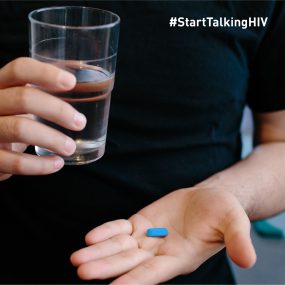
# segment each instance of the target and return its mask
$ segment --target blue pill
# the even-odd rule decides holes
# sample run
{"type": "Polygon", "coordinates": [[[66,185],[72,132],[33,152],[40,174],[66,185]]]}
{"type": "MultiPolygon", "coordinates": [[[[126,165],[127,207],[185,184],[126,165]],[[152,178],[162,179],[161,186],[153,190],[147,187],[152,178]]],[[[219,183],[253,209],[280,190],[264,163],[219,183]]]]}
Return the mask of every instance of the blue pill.
{"type": "Polygon", "coordinates": [[[164,237],[168,235],[168,229],[166,228],[151,228],[147,229],[146,235],[149,237],[164,237]]]}

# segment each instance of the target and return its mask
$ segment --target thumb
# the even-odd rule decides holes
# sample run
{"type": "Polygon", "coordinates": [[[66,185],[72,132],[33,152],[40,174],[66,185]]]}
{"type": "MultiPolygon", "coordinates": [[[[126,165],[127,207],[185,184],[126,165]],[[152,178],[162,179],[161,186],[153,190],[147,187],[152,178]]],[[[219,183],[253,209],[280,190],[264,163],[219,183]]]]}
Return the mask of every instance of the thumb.
{"type": "Polygon", "coordinates": [[[245,268],[250,268],[255,264],[256,260],[256,255],[254,247],[251,240],[250,233],[250,222],[248,217],[242,208],[238,211],[236,211],[230,219],[228,225],[225,230],[224,235],[224,239],[228,255],[232,260],[235,263],[239,266],[245,268]]]}

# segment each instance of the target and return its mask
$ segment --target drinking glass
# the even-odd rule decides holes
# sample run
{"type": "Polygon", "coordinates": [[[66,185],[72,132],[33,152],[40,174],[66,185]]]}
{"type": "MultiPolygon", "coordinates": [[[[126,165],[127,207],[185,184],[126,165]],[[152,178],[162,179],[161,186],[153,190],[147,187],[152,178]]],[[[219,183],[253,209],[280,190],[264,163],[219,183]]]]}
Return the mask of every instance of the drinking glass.
{"type": "MultiPolygon", "coordinates": [[[[105,149],[111,93],[114,83],[117,51],[119,35],[119,26],[120,20],[119,16],[109,11],[89,7],[73,6],[66,6],[64,7],[52,7],[44,8],[33,11],[29,13],[30,29],[30,53],[31,57],[40,61],[53,64],[74,74],[77,80],[75,88],[68,92],[52,93],[54,95],[69,103],[86,116],[87,120],[86,127],[81,131],[72,131],[64,128],[38,117],[35,119],[64,133],[73,139],[76,143],[76,150],[74,154],[64,158],[65,164],[72,165],[79,165],[89,163],[99,159],[103,156],[105,149]]],[[[35,149],[38,155],[55,154],[49,150],[36,146],[35,149]]]]}

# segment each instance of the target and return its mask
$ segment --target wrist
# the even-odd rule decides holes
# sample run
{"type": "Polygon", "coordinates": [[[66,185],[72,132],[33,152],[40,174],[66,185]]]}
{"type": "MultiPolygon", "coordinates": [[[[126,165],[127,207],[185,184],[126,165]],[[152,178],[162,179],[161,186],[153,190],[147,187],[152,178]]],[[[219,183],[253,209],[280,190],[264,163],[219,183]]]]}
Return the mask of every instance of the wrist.
{"type": "Polygon", "coordinates": [[[243,182],[238,182],[232,177],[227,176],[227,175],[222,172],[221,172],[209,177],[203,181],[202,181],[194,186],[197,190],[202,189],[210,189],[218,191],[223,191],[226,193],[233,195],[238,201],[247,214],[248,215],[250,215],[251,211],[249,202],[250,200],[250,191],[247,191],[246,186],[241,183],[243,182]]]}

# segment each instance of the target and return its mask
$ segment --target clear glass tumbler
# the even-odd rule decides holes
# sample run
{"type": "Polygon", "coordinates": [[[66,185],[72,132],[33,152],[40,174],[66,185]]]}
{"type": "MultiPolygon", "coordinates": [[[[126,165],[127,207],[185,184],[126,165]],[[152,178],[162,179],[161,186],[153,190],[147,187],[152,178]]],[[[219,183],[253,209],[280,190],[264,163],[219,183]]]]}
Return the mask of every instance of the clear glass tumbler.
{"type": "MultiPolygon", "coordinates": [[[[72,165],[78,165],[92,162],[102,157],[105,151],[105,147],[109,112],[111,93],[114,83],[117,50],[119,35],[119,26],[120,20],[119,16],[111,12],[95,8],[76,6],[68,6],[64,7],[54,7],[44,8],[33,11],[29,14],[30,26],[30,53],[31,57],[40,61],[50,63],[58,66],[73,73],[77,79],[77,83],[74,89],[68,92],[56,93],[52,95],[59,97],[74,106],[77,110],[85,115],[87,119],[87,124],[84,130],[78,132],[68,130],[41,118],[35,118],[39,121],[54,128],[59,130],[74,139],[76,143],[76,151],[72,156],[64,157],[65,164],[72,165]]],[[[35,148],[38,155],[54,154],[53,152],[36,146],[35,148]]]]}

